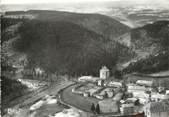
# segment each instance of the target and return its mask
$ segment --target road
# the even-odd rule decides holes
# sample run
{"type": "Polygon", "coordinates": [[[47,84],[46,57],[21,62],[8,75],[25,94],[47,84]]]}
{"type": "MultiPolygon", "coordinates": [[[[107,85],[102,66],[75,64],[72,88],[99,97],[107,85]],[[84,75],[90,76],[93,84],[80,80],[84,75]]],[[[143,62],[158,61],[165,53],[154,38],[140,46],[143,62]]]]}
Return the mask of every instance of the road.
{"type": "Polygon", "coordinates": [[[72,84],[74,82],[69,81],[65,81],[65,82],[58,83],[54,82],[52,83],[48,86],[44,88],[38,89],[38,90],[26,95],[21,97],[16,100],[15,100],[11,103],[17,103],[15,106],[11,107],[12,111],[14,111],[9,114],[4,115],[4,117],[11,117],[11,113],[12,115],[12,117],[36,117],[34,116],[39,117],[46,117],[46,114],[54,113],[53,114],[59,111],[63,111],[60,109],[64,109],[63,107],[59,107],[59,105],[58,104],[52,105],[45,105],[41,108],[38,110],[34,112],[30,112],[29,109],[32,104],[34,104],[34,103],[47,95],[56,95],[60,89],[62,89],[72,84]]]}

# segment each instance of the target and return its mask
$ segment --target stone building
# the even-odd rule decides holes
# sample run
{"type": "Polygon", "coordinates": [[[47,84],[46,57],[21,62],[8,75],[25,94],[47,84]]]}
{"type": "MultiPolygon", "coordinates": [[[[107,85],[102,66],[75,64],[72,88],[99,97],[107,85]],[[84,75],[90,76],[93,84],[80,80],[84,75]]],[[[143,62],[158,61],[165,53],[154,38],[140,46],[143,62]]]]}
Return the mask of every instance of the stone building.
{"type": "Polygon", "coordinates": [[[128,104],[122,104],[120,108],[120,112],[125,115],[133,114],[134,112],[134,104],[132,103],[128,104]]]}
{"type": "Polygon", "coordinates": [[[110,77],[110,70],[105,66],[103,66],[100,70],[100,78],[102,79],[106,79],[110,77]]]}

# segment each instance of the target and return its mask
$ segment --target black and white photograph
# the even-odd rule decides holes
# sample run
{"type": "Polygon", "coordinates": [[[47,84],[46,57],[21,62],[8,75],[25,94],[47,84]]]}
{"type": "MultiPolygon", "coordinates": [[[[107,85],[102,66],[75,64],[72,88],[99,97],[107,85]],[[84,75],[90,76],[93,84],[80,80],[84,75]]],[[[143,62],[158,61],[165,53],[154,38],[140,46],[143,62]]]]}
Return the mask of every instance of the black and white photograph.
{"type": "Polygon", "coordinates": [[[0,117],[169,117],[169,0],[0,0],[0,35],[1,49],[0,86],[0,117]]]}

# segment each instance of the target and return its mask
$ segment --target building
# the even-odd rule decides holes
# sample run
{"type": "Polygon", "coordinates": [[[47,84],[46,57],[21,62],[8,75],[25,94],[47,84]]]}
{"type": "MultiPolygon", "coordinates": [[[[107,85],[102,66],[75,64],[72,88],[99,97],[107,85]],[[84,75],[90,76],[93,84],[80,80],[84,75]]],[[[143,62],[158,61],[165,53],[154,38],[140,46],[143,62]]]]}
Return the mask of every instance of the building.
{"type": "Polygon", "coordinates": [[[90,95],[90,93],[88,92],[84,92],[83,95],[85,97],[89,97],[90,95]]]}
{"type": "Polygon", "coordinates": [[[162,100],[168,100],[169,99],[169,95],[156,93],[152,93],[151,96],[151,100],[157,101],[162,100]]]}
{"type": "Polygon", "coordinates": [[[132,84],[128,84],[127,88],[128,90],[128,92],[133,93],[131,92],[143,91],[143,92],[151,90],[151,88],[147,88],[144,86],[140,86],[132,84]]]}
{"type": "Polygon", "coordinates": [[[120,112],[125,115],[133,114],[134,112],[134,104],[132,103],[128,104],[122,104],[120,108],[120,112]]]}
{"type": "Polygon", "coordinates": [[[148,103],[147,106],[146,104],[144,108],[145,116],[148,117],[169,117],[169,105],[165,104],[167,103],[161,102],[152,102],[148,103]]]}
{"type": "Polygon", "coordinates": [[[88,90],[85,92],[87,92],[91,95],[89,96],[94,96],[94,94],[95,94],[102,88],[98,87],[94,87],[96,88],[92,87],[94,88],[88,90]]]}
{"type": "Polygon", "coordinates": [[[112,113],[110,112],[115,113],[119,111],[119,109],[118,105],[116,101],[112,101],[111,99],[105,99],[107,100],[99,101],[99,104],[101,112],[106,113],[112,113]]]}
{"type": "Polygon", "coordinates": [[[35,73],[41,75],[44,73],[44,70],[38,67],[39,68],[35,68],[35,73]]]}
{"type": "Polygon", "coordinates": [[[139,101],[141,104],[145,104],[149,102],[150,98],[150,95],[142,91],[134,91],[136,92],[132,92],[134,98],[140,99],[139,100],[139,101]]]}
{"type": "Polygon", "coordinates": [[[150,96],[150,94],[148,94],[142,91],[136,91],[132,93],[133,95],[133,97],[138,98],[143,98],[148,99],[150,96]]]}
{"type": "Polygon", "coordinates": [[[105,88],[105,89],[100,92],[100,93],[95,95],[96,98],[101,99],[106,98],[110,98],[114,96],[114,92],[112,88],[105,88]]]}
{"type": "Polygon", "coordinates": [[[137,79],[136,84],[143,86],[146,86],[151,87],[153,85],[153,81],[149,80],[150,81],[146,80],[138,80],[137,79]]]}
{"type": "Polygon", "coordinates": [[[169,95],[169,90],[166,90],[166,95],[169,95]]]}
{"type": "Polygon", "coordinates": [[[126,103],[135,103],[138,99],[133,97],[131,98],[127,98],[125,102],[126,103]]]}
{"type": "Polygon", "coordinates": [[[82,76],[78,78],[78,81],[83,82],[95,82],[99,80],[101,78],[89,76],[82,76]]]}
{"type": "Polygon", "coordinates": [[[102,80],[98,80],[97,85],[100,86],[104,86],[104,80],[100,79],[102,80]]]}
{"type": "Polygon", "coordinates": [[[104,99],[104,96],[103,95],[95,94],[97,95],[93,95],[98,99],[102,99],[100,100],[104,99]]]}
{"type": "Polygon", "coordinates": [[[120,88],[122,87],[122,83],[120,82],[110,82],[106,85],[110,86],[120,88]]]}
{"type": "Polygon", "coordinates": [[[110,77],[110,70],[105,66],[103,66],[100,70],[100,78],[102,79],[106,79],[110,77]]]}

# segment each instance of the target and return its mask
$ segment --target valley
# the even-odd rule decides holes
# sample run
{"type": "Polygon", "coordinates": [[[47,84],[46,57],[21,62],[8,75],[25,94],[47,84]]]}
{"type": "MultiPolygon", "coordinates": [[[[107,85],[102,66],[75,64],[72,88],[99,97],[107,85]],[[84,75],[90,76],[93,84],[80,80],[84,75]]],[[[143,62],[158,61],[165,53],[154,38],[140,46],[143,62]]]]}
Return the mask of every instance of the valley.
{"type": "Polygon", "coordinates": [[[77,12],[68,11],[42,10],[12,11],[5,12],[1,19],[2,25],[1,41],[2,45],[1,59],[2,67],[1,85],[3,85],[2,89],[2,97],[3,103],[1,103],[2,113],[5,117],[61,117],[75,117],[116,116],[135,117],[143,113],[139,109],[146,105],[150,99],[148,96],[160,95],[160,98],[150,97],[154,100],[168,101],[168,94],[169,64],[169,30],[168,11],[161,8],[155,9],[151,7],[131,7],[123,6],[116,8],[110,8],[111,4],[108,10],[103,12],[77,12]],[[128,98],[132,100],[141,99],[141,104],[129,101],[129,108],[138,107],[134,111],[124,114],[122,109],[128,102],[128,98]],[[102,113],[91,108],[92,104],[96,105],[101,104],[101,111],[102,113]],[[76,94],[74,90],[77,85],[77,90],[82,90],[81,94],[76,94]],[[105,105],[110,102],[113,107],[114,111],[105,105]],[[137,94],[137,90],[144,94],[144,98],[137,94]],[[109,97],[109,93],[114,95],[109,97]],[[81,77],[84,80],[80,81],[81,77]],[[132,93],[132,96],[127,93],[132,93]],[[151,84],[153,82],[155,86],[151,84]]]}

